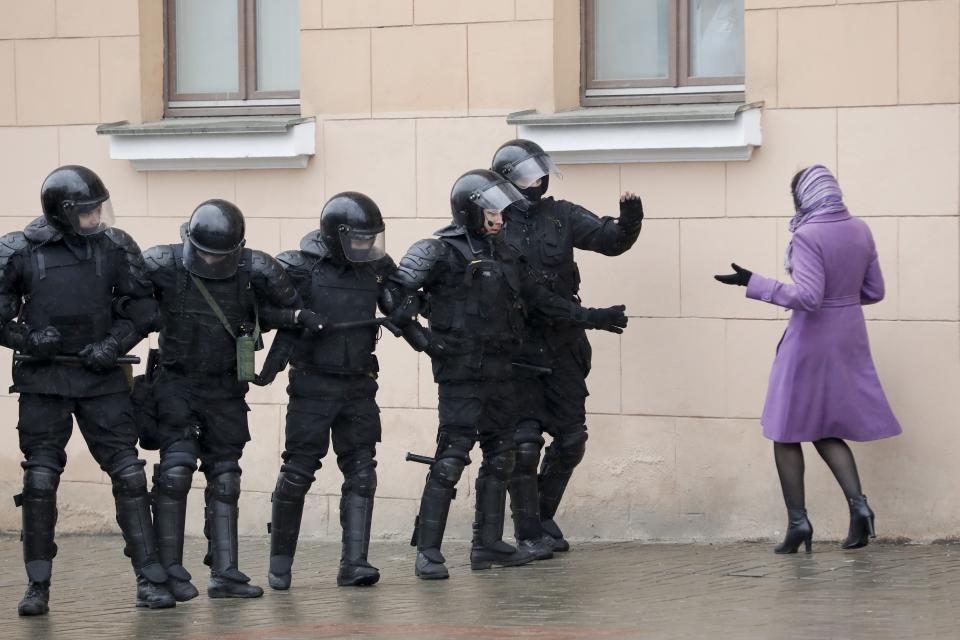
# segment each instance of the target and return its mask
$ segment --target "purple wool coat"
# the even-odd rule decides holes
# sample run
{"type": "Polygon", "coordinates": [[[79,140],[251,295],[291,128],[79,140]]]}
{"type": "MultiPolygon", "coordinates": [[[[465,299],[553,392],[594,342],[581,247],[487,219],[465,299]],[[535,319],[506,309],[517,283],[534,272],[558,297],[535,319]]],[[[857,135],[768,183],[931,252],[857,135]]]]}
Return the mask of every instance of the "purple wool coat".
{"type": "Polygon", "coordinates": [[[879,302],[884,296],[884,285],[873,237],[866,223],[845,212],[812,218],[795,231],[793,238],[793,285],[753,274],[747,288],[747,297],[784,307],[793,311],[777,350],[771,373],[761,422],[764,436],[777,442],[801,442],[833,437],[856,441],[868,441],[898,435],[901,429],[884,395],[872,358],[861,305],[879,302]]]}

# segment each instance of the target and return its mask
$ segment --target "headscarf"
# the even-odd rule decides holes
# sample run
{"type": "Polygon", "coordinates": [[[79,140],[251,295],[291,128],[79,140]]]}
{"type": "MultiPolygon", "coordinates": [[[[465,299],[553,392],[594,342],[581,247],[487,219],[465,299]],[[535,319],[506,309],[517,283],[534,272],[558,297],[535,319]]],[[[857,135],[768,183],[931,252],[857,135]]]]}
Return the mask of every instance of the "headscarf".
{"type": "MultiPolygon", "coordinates": [[[[809,167],[801,172],[794,189],[794,195],[797,208],[795,214],[789,223],[789,231],[794,234],[798,229],[812,219],[827,215],[846,214],[848,211],[843,201],[842,192],[836,179],[830,171],[825,166],[817,164],[809,167]]],[[[784,265],[787,273],[792,273],[792,259],[793,241],[792,238],[786,250],[784,265]]]]}

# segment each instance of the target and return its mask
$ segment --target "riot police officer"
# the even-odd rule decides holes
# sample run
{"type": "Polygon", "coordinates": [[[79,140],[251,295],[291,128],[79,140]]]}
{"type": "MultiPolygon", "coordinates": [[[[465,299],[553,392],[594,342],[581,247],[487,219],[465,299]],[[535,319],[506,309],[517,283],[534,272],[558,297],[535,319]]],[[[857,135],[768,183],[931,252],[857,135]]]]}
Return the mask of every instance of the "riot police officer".
{"type": "Polygon", "coordinates": [[[336,583],[341,586],[373,585],[381,578],[378,570],[367,561],[372,515],[377,482],[375,449],[382,432],[376,399],[378,362],[374,354],[380,327],[375,317],[378,304],[385,310],[387,292],[383,280],[396,269],[384,248],[385,228],[381,213],[374,201],[362,193],[346,192],[333,196],[322,209],[319,229],[306,234],[298,249],[284,252],[277,257],[296,287],[304,306],[299,312],[290,312],[282,326],[298,325],[308,330],[281,331],[272,347],[257,384],[267,384],[290,362],[290,367],[283,462],[272,497],[271,540],[269,583],[274,589],[288,589],[306,495],[329,448],[331,438],[343,479],[340,506],[342,554],[336,583]]]}
{"type": "Polygon", "coordinates": [[[207,592],[210,598],[248,598],[261,596],[263,591],[239,570],[237,528],[241,470],[238,460],[250,436],[247,419],[248,407],[244,399],[250,381],[254,380],[253,351],[266,316],[277,309],[297,304],[296,291],[278,263],[266,253],[245,248],[245,223],[240,209],[225,200],[213,199],[201,203],[181,229],[182,244],[155,246],[143,254],[160,308],[158,369],[150,372],[152,400],[157,415],[156,433],[149,434],[160,451],[160,463],[155,468],[153,487],[155,523],[161,559],[169,575],[168,586],[179,601],[189,600],[198,594],[182,561],[186,500],[199,457],[207,482],[205,493],[205,531],[209,547],[204,561],[212,570],[207,592]]]}
{"type": "Polygon", "coordinates": [[[522,206],[524,198],[508,181],[488,170],[473,170],[458,178],[450,194],[453,223],[437,232],[438,239],[423,239],[412,246],[391,278],[401,296],[422,290],[425,298],[423,314],[429,319],[429,331],[412,322],[407,330],[421,330],[416,346],[430,354],[435,382],[439,384],[439,440],[421,500],[414,541],[418,549],[414,572],[422,579],[440,579],[449,577],[440,548],[450,504],[473,445],[479,441],[483,458],[476,482],[476,508],[470,566],[475,569],[526,564],[533,556],[502,541],[506,487],[514,465],[514,399],[512,380],[512,364],[520,344],[525,309],[599,328],[618,330],[627,323],[621,306],[608,309],[584,309],[572,301],[559,298],[531,281],[515,253],[501,241],[504,209],[511,205],[522,206]]]}
{"type": "MultiPolygon", "coordinates": [[[[519,546],[545,559],[554,551],[566,551],[570,548],[554,518],[569,479],[584,455],[587,436],[585,421],[586,378],[591,367],[591,347],[582,328],[538,314],[531,314],[527,322],[522,360],[531,367],[519,370],[518,393],[522,410],[517,427],[517,462],[509,486],[516,536],[519,546]],[[537,475],[544,431],[552,437],[537,475]],[[534,367],[549,370],[550,374],[536,373],[534,367]]],[[[621,255],[636,242],[644,215],[640,198],[628,192],[620,199],[620,218],[599,217],[579,205],[545,196],[551,173],[556,173],[555,165],[542,148],[529,140],[511,140],[501,146],[493,156],[492,170],[511,181],[531,204],[526,210],[510,210],[505,232],[507,243],[522,254],[539,281],[566,300],[578,299],[580,277],[573,249],[592,251],[609,256],[621,255]]]]}
{"type": "MultiPolygon", "coordinates": [[[[21,616],[47,613],[52,561],[58,550],[53,538],[57,518],[56,493],[67,458],[64,449],[71,435],[73,415],[95,460],[111,479],[117,517],[137,578],[137,606],[159,608],[175,606],[175,600],[163,585],[166,580],[151,523],[143,460],[138,457],[127,378],[116,359],[141,340],[132,319],[126,315],[128,301],[149,302],[150,287],[139,248],[130,236],[114,227],[109,193],[98,176],[86,167],[69,165],[56,169],[44,180],[41,190],[43,217],[33,221],[21,232],[8,233],[0,241],[0,341],[19,353],[14,365],[12,390],[19,393],[19,443],[24,456],[23,493],[14,498],[23,511],[22,541],[29,586],[17,610],[21,616]]],[[[141,304],[138,309],[150,315],[150,309],[141,304]]]]}

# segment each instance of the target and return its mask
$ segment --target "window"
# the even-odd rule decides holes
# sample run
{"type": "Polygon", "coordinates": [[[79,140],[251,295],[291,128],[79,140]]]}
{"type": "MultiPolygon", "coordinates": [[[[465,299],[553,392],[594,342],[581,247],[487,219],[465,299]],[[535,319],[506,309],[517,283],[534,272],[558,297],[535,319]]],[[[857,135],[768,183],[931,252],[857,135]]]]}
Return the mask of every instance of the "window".
{"type": "Polygon", "coordinates": [[[632,104],[735,101],[743,99],[744,51],[743,39],[744,19],[743,0],[583,0],[581,25],[583,29],[581,97],[584,105],[632,104]]]}
{"type": "Polygon", "coordinates": [[[299,114],[299,0],[165,0],[166,19],[166,115],[206,115],[299,114]]]}

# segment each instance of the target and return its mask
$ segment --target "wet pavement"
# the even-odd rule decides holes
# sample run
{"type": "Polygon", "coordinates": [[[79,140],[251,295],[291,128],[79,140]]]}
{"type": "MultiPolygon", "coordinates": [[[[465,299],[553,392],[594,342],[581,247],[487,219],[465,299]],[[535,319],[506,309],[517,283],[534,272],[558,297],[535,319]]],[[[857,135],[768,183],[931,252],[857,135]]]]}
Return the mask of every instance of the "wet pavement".
{"type": "Polygon", "coordinates": [[[863,550],[844,552],[829,543],[815,544],[813,555],[776,556],[768,543],[705,545],[618,543],[583,543],[552,560],[518,568],[471,572],[464,541],[445,545],[451,580],[423,582],[413,576],[413,548],[400,543],[373,541],[370,558],[384,576],[378,585],[367,588],[338,588],[335,584],[339,544],[306,540],[300,545],[290,592],[275,592],[266,587],[267,540],[245,538],[241,543],[241,568],[268,590],[259,600],[209,600],[203,591],[202,540],[188,540],[186,557],[202,595],[171,610],[151,611],[133,608],[134,583],[117,536],[60,536],[60,553],[55,563],[50,615],[38,618],[18,618],[15,609],[24,587],[19,543],[14,536],[0,537],[0,639],[44,639],[129,638],[219,640],[322,638],[531,638],[557,640],[580,638],[959,638],[960,548],[956,545],[911,545],[875,544],[863,550]]]}

